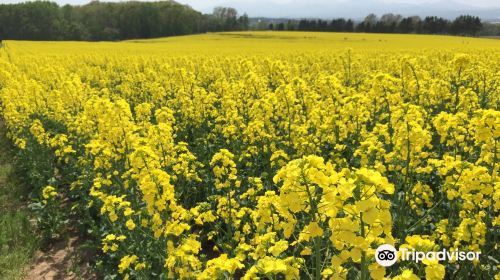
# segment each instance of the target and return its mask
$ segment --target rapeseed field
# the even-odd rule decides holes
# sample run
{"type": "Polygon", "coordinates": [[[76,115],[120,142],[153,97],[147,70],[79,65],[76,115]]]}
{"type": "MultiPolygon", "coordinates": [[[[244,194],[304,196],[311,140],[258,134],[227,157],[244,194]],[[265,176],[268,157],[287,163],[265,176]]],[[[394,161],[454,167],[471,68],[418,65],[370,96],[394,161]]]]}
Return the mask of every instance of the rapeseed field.
{"type": "Polygon", "coordinates": [[[500,40],[445,36],[284,32],[237,32],[118,42],[46,42],[6,41],[0,52],[0,115],[24,165],[35,196],[39,224],[49,240],[71,225],[85,233],[96,249],[95,269],[107,279],[499,279],[500,183],[500,40]],[[425,252],[480,252],[479,259],[405,259],[400,250],[425,252]],[[379,246],[385,244],[399,248],[398,262],[388,267],[380,264],[379,246]]]}

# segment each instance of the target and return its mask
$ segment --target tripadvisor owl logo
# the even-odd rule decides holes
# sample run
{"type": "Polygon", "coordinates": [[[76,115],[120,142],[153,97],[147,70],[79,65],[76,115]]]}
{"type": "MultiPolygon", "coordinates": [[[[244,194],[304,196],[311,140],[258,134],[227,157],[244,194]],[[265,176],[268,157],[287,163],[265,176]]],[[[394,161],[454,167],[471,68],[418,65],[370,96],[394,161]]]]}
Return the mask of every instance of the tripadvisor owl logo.
{"type": "Polygon", "coordinates": [[[387,267],[392,266],[397,261],[398,257],[397,250],[391,245],[387,244],[383,244],[378,247],[375,253],[375,256],[376,262],[382,266],[387,267]]]}
{"type": "MultiPolygon", "coordinates": [[[[400,252],[399,256],[401,259],[401,261],[412,261],[418,263],[424,260],[453,261],[478,261],[480,257],[481,251],[475,252],[470,251],[468,252],[464,251],[460,251],[456,248],[453,252],[446,249],[439,251],[427,251],[425,252],[407,248],[400,248],[400,252]]],[[[387,267],[391,266],[398,261],[398,251],[394,246],[387,244],[383,244],[378,247],[375,253],[376,262],[382,266],[387,267]]]]}

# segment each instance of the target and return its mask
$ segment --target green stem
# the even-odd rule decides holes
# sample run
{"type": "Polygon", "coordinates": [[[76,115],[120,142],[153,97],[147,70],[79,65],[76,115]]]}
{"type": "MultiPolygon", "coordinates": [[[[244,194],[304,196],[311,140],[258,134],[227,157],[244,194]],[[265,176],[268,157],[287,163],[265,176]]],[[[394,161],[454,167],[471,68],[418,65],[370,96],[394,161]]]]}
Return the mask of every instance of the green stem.
{"type": "MultiPolygon", "coordinates": [[[[363,280],[369,279],[368,276],[369,275],[368,270],[366,258],[366,254],[363,250],[361,258],[361,275],[360,279],[363,280]]],[[[363,238],[365,238],[365,232],[363,218],[363,213],[360,213],[360,233],[363,238]]]]}
{"type": "Polygon", "coordinates": [[[315,241],[315,279],[317,280],[321,280],[321,253],[320,255],[321,246],[320,241],[321,243],[321,237],[316,237],[314,243],[315,241]]]}

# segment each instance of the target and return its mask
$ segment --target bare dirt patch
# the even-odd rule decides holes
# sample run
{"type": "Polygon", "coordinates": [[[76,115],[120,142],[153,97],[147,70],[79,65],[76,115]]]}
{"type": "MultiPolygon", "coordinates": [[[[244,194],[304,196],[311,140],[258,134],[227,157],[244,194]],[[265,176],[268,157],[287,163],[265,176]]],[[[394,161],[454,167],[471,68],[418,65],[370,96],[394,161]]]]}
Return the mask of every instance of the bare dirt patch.
{"type": "Polygon", "coordinates": [[[65,240],[59,241],[50,246],[47,251],[37,251],[34,257],[34,261],[31,266],[27,269],[25,280],[57,280],[62,279],[66,280],[87,279],[96,279],[96,277],[91,271],[85,256],[82,255],[78,248],[81,243],[78,238],[72,237],[65,240]]]}

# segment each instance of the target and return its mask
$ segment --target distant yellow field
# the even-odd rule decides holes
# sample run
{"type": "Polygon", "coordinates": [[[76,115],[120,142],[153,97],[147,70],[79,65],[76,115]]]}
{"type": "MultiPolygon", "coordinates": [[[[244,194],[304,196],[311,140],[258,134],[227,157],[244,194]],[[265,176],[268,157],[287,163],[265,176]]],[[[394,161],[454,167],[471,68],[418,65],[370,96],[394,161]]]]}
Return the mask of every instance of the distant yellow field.
{"type": "Polygon", "coordinates": [[[9,41],[7,44],[9,48],[33,54],[70,54],[74,53],[89,54],[99,51],[104,52],[134,54],[214,54],[243,53],[260,54],[295,52],[333,51],[348,49],[368,51],[394,50],[420,50],[433,49],[452,50],[491,49],[500,50],[500,40],[480,38],[428,35],[388,34],[344,33],[298,32],[279,32],[267,31],[265,32],[239,32],[206,34],[143,40],[136,40],[117,42],[35,42],[9,41]]]}

